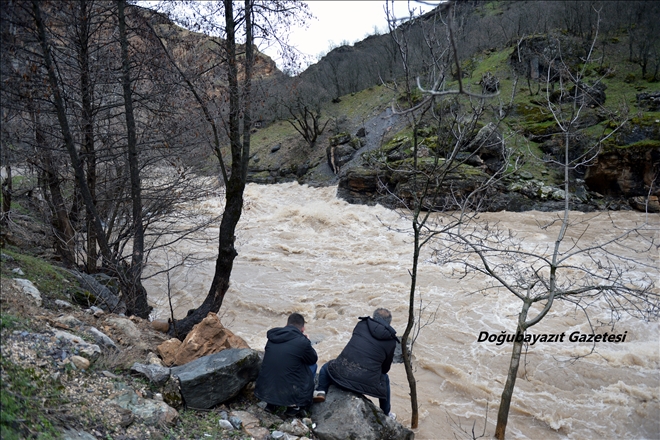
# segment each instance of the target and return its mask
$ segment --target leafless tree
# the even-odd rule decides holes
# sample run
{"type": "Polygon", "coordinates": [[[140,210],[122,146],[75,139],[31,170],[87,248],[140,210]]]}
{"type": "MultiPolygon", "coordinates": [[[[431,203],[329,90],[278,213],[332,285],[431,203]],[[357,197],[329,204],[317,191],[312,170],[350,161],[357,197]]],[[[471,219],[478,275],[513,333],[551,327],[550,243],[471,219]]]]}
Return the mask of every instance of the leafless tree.
{"type": "MultiPolygon", "coordinates": [[[[191,329],[211,312],[218,312],[228,289],[234,261],[238,254],[235,248],[236,227],[241,217],[243,206],[243,195],[247,178],[247,167],[250,156],[253,96],[253,76],[255,60],[255,39],[262,38],[284,41],[281,26],[285,27],[307,15],[306,5],[295,2],[256,2],[249,0],[237,5],[230,0],[220,2],[209,2],[202,4],[189,3],[190,8],[205,8],[206,14],[196,14],[197,21],[186,21],[187,27],[203,30],[211,35],[221,35],[224,39],[214,43],[219,51],[219,64],[223,67],[227,80],[225,96],[229,106],[223,108],[219,118],[229,143],[230,156],[226,161],[221,153],[217,152],[225,187],[225,207],[219,228],[218,249],[214,275],[207,295],[199,306],[190,310],[187,316],[172,323],[170,333],[183,340],[191,329]],[[215,22],[215,17],[224,17],[224,23],[215,22]]],[[[195,97],[214,133],[214,139],[219,140],[215,120],[204,98],[198,93],[195,97]]],[[[198,90],[188,77],[186,83],[190,91],[198,90]]],[[[186,78],[179,67],[178,72],[186,78]]]]}
{"type": "Polygon", "coordinates": [[[446,89],[446,79],[452,67],[447,61],[456,61],[455,67],[461,76],[451,22],[453,5],[449,4],[435,14],[435,21],[429,20],[422,24],[423,41],[428,57],[423,68],[415,69],[410,61],[410,37],[407,26],[396,27],[397,20],[392,14],[389,4],[387,11],[391,37],[399,51],[398,58],[402,60],[403,72],[401,98],[394,112],[407,117],[412,130],[409,145],[412,151],[410,161],[390,163],[383,157],[387,168],[394,167],[396,173],[407,176],[404,186],[399,185],[397,194],[392,194],[403,208],[404,215],[410,219],[413,239],[413,248],[407,324],[401,339],[402,351],[411,398],[411,428],[417,428],[419,415],[416,384],[412,359],[412,346],[423,325],[421,300],[417,296],[417,280],[421,251],[438,235],[455,227],[472,216],[471,212],[478,210],[490,188],[500,179],[509,162],[506,148],[501,149],[502,158],[499,166],[474,181],[475,185],[456,185],[465,171],[474,168],[467,163],[478,161],[479,152],[493,141],[496,125],[488,125],[487,135],[477,136],[477,125],[484,115],[484,99],[489,97],[471,92],[464,87],[460,79],[458,89],[446,89]],[[439,229],[432,229],[430,222],[432,212],[457,209],[461,212],[457,219],[444,225],[439,229]],[[428,81],[433,85],[425,90],[420,84],[428,81]],[[434,135],[432,141],[428,140],[430,132],[434,135]]]}
{"type": "Polygon", "coordinates": [[[88,1],[15,1],[2,10],[3,65],[2,110],[7,122],[2,128],[3,152],[12,151],[12,162],[37,169],[40,190],[49,209],[43,211],[46,222],[52,223],[56,247],[68,266],[83,264],[88,272],[104,271],[120,279],[123,292],[132,308],[128,311],[147,318],[149,308],[145,291],[140,287],[141,271],[150,251],[177,236],[182,237],[199,226],[175,226],[170,220],[178,215],[177,206],[200,195],[203,189],[193,173],[187,152],[195,151],[188,126],[193,127],[176,90],[177,85],[169,81],[171,74],[143,24],[149,16],[140,7],[125,5],[122,32],[116,33],[119,22],[119,4],[115,1],[88,1]],[[101,261],[96,256],[100,247],[101,261]]]}
{"type": "Polygon", "coordinates": [[[331,119],[327,117],[325,122],[322,122],[321,108],[324,103],[328,101],[327,95],[324,94],[322,89],[320,90],[310,86],[303,82],[298,81],[290,83],[289,93],[282,100],[281,105],[287,109],[288,116],[287,120],[302,137],[310,147],[314,147],[317,139],[324,131],[331,119]]]}

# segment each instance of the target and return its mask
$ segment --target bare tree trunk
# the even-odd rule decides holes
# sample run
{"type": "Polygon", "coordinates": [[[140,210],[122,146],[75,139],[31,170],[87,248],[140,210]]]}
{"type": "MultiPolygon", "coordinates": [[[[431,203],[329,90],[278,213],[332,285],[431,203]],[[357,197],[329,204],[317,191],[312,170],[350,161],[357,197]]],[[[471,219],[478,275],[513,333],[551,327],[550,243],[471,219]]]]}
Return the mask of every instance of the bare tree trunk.
{"type": "Polygon", "coordinates": [[[5,167],[6,172],[6,176],[2,183],[2,213],[5,214],[9,213],[11,209],[12,191],[12,172],[10,164],[6,164],[5,167]]]}
{"type": "Polygon", "coordinates": [[[247,175],[247,165],[249,158],[251,115],[250,111],[252,66],[254,61],[252,33],[252,0],[245,0],[245,24],[246,32],[245,55],[245,80],[243,92],[243,107],[241,108],[241,94],[239,89],[236,44],[236,23],[232,1],[224,0],[226,28],[226,47],[228,67],[229,101],[230,105],[229,118],[229,133],[232,158],[231,171],[226,190],[226,204],[219,231],[218,256],[216,262],[214,275],[209,292],[203,303],[197,308],[189,311],[188,316],[173,323],[170,333],[183,340],[194,325],[204,319],[209,312],[217,312],[222,305],[224,297],[229,287],[229,283],[235,257],[238,255],[234,246],[236,226],[241,217],[243,205],[243,193],[245,188],[247,175]],[[242,109],[243,131],[241,140],[240,118],[242,109]]]}
{"type": "MultiPolygon", "coordinates": [[[[83,141],[84,160],[86,167],[86,173],[87,183],[94,205],[96,205],[96,155],[94,141],[94,118],[92,106],[92,89],[89,64],[89,42],[90,28],[88,0],[80,0],[80,13],[78,21],[79,34],[78,60],[80,72],[82,111],[83,141]]],[[[87,242],[86,247],[86,273],[96,273],[98,259],[96,237],[94,226],[94,220],[88,212],[86,219],[87,242]]]]}
{"type": "Polygon", "coordinates": [[[410,390],[411,406],[411,428],[415,430],[418,426],[418,418],[419,420],[416,380],[414,376],[412,364],[412,357],[408,345],[409,338],[415,322],[415,302],[416,280],[420,249],[420,230],[418,220],[418,213],[416,213],[413,220],[414,238],[413,265],[411,272],[411,281],[409,297],[407,326],[401,338],[402,353],[406,375],[410,390]]]}
{"type": "Polygon", "coordinates": [[[142,211],[141,186],[137,144],[137,140],[131,86],[129,58],[125,14],[126,0],[118,0],[119,29],[122,63],[122,81],[128,144],[128,160],[130,172],[133,232],[133,243],[131,263],[126,275],[125,284],[127,298],[126,301],[129,311],[142,318],[147,318],[152,309],[148,303],[146,290],[141,283],[141,279],[144,261],[144,229],[142,211]]]}
{"type": "Polygon", "coordinates": [[[506,383],[503,390],[498,415],[495,436],[498,440],[503,440],[505,437],[505,432],[507,424],[511,401],[517,377],[517,373],[519,366],[523,343],[523,336],[527,326],[526,320],[528,311],[532,303],[525,301],[519,315],[515,341],[514,341],[508,374],[506,383]]]}
{"type": "Polygon", "coordinates": [[[55,246],[67,265],[75,265],[74,242],[74,232],[70,222],[57,171],[54,167],[51,153],[47,148],[43,148],[41,156],[41,161],[44,168],[44,172],[52,206],[54,216],[55,242],[55,246]]]}

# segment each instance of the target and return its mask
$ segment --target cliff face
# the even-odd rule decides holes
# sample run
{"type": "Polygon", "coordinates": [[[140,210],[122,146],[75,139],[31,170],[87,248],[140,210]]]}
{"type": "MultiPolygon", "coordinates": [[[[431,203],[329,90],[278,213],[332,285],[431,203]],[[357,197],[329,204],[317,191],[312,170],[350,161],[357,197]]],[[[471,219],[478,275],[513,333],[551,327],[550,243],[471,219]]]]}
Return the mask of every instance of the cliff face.
{"type": "Polygon", "coordinates": [[[614,196],[633,197],[651,195],[656,196],[660,195],[660,189],[654,184],[660,167],[660,148],[631,147],[629,148],[600,154],[593,165],[587,168],[584,180],[589,189],[606,196],[614,196]]]}

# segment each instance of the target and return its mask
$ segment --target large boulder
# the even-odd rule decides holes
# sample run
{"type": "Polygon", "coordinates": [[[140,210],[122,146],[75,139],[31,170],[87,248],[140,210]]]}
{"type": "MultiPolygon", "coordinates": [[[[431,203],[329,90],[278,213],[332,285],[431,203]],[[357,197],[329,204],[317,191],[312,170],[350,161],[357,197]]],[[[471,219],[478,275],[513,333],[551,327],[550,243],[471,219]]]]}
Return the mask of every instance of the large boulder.
{"type": "Polygon", "coordinates": [[[329,139],[329,145],[326,149],[326,153],[328,164],[334,173],[338,174],[343,166],[344,165],[352,160],[356,151],[360,149],[362,145],[362,143],[358,137],[353,138],[349,133],[341,133],[329,139]]]}
{"type": "Polygon", "coordinates": [[[257,352],[248,348],[244,349],[227,349],[211,355],[202,357],[184,365],[172,368],[171,375],[178,378],[182,397],[188,407],[198,409],[209,409],[236,396],[244,386],[258,377],[261,360],[257,352]]]}
{"type": "Polygon", "coordinates": [[[226,349],[237,348],[250,348],[248,344],[242,339],[223,326],[217,314],[210,312],[201,322],[194,326],[183,342],[181,343],[176,339],[169,340],[158,346],[157,349],[166,366],[183,365],[201,357],[216,353],[226,349]]]}
{"type": "Polygon", "coordinates": [[[345,200],[350,203],[360,204],[375,205],[378,197],[381,185],[379,175],[379,170],[366,167],[356,167],[349,170],[341,176],[338,183],[337,196],[345,200]]]}
{"type": "Polygon", "coordinates": [[[121,300],[118,294],[114,292],[110,283],[104,284],[91,275],[76,271],[72,271],[73,275],[78,279],[82,292],[78,291],[74,292],[73,299],[79,304],[87,307],[92,306],[97,306],[107,312],[122,314],[127,310],[125,302],[121,300]]]}
{"type": "Polygon", "coordinates": [[[326,396],[325,402],[312,405],[311,413],[312,419],[315,423],[314,434],[321,440],[340,440],[349,439],[372,440],[414,440],[414,433],[386,415],[366,397],[331,386],[326,396]]]}
{"type": "Polygon", "coordinates": [[[654,195],[660,196],[656,181],[660,164],[660,148],[643,145],[612,149],[599,154],[593,165],[587,168],[586,174],[584,179],[589,190],[605,195],[630,197],[654,195]]]}

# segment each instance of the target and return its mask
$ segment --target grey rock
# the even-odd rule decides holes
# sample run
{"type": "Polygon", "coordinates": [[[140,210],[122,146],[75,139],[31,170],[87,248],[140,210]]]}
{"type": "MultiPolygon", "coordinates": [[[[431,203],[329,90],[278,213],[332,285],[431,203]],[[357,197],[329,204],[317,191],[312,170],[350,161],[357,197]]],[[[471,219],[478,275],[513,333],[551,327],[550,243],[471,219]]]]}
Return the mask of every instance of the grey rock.
{"type": "Polygon", "coordinates": [[[351,438],[365,440],[410,440],[414,439],[414,433],[386,415],[366,397],[331,386],[324,402],[312,405],[312,418],[315,422],[314,434],[321,440],[341,440],[351,438]]]}
{"type": "Polygon", "coordinates": [[[243,425],[242,420],[238,417],[234,416],[230,416],[228,420],[235,429],[241,429],[242,425],[243,425]]]}
{"type": "Polygon", "coordinates": [[[88,333],[94,337],[95,341],[99,344],[109,348],[117,349],[115,342],[109,337],[95,327],[91,327],[87,329],[88,333]]]}
{"type": "Polygon", "coordinates": [[[134,363],[131,368],[131,371],[141,374],[145,377],[151,382],[157,385],[161,385],[167,382],[170,376],[170,368],[152,364],[146,365],[138,363],[134,363]]]}
{"type": "Polygon", "coordinates": [[[86,313],[91,314],[98,317],[99,316],[105,313],[101,308],[94,306],[91,307],[85,310],[86,313]]]}
{"type": "Polygon", "coordinates": [[[179,380],[182,396],[187,406],[199,409],[209,409],[236,396],[244,386],[257,378],[261,362],[258,353],[251,349],[227,349],[217,353],[202,357],[186,364],[171,369],[171,374],[179,380]]]}
{"type": "Polygon", "coordinates": [[[81,355],[94,362],[101,355],[101,350],[99,346],[95,344],[90,344],[85,341],[81,338],[77,336],[67,332],[55,329],[54,332],[56,339],[64,340],[76,347],[81,355]]]}
{"type": "Polygon", "coordinates": [[[40,291],[37,288],[30,280],[17,278],[14,281],[25,295],[31,296],[34,299],[37,306],[42,306],[42,300],[40,291]]]}
{"type": "Polygon", "coordinates": [[[163,402],[150,399],[144,399],[132,390],[128,389],[112,400],[112,402],[123,408],[131,411],[134,415],[139,417],[148,425],[156,425],[161,424],[170,425],[176,422],[179,413],[173,408],[163,402]]]}
{"type": "Polygon", "coordinates": [[[73,307],[73,305],[72,304],[68,302],[63,300],[58,299],[56,300],[55,301],[55,305],[62,309],[72,309],[73,307]]]}
{"type": "Polygon", "coordinates": [[[219,427],[225,430],[233,430],[235,429],[233,425],[227,420],[222,419],[220,420],[219,421],[219,427]]]}
{"type": "Polygon", "coordinates": [[[14,268],[13,270],[12,268],[12,273],[17,274],[15,275],[23,276],[25,275],[23,271],[19,268],[14,268]]]}
{"type": "Polygon", "coordinates": [[[71,272],[75,275],[79,282],[81,287],[93,294],[97,302],[95,305],[101,308],[105,311],[119,314],[126,312],[126,305],[111,289],[100,282],[92,276],[78,271],[71,272]]]}

